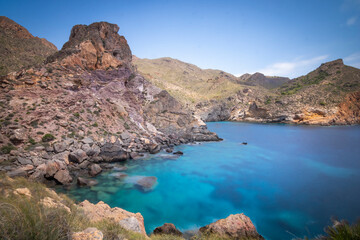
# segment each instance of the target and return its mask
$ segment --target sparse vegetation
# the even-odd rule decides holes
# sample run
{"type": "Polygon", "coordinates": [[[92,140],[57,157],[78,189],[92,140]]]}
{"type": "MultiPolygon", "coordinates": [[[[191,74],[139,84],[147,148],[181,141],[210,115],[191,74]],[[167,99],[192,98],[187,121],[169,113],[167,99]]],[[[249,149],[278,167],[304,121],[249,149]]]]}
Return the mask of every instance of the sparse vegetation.
{"type": "Polygon", "coordinates": [[[0,150],[1,152],[1,153],[5,154],[9,154],[11,151],[16,149],[17,148],[13,145],[9,143],[10,144],[2,146],[0,150]]]}
{"type": "Polygon", "coordinates": [[[54,140],[55,138],[52,134],[48,133],[46,134],[42,137],[42,142],[49,142],[54,140]]]}

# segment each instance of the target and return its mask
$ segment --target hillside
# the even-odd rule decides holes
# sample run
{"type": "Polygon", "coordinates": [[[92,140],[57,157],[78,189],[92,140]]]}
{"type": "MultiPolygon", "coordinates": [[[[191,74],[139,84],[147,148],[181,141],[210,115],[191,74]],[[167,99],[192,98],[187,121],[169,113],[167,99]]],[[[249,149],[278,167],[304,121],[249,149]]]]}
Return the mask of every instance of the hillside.
{"type": "Polygon", "coordinates": [[[250,74],[245,74],[239,77],[238,79],[238,83],[251,86],[261,86],[265,88],[271,89],[276,88],[290,81],[290,79],[285,77],[271,76],[265,76],[264,74],[260,73],[256,72],[258,73],[250,74]]]}
{"type": "Polygon", "coordinates": [[[50,55],[57,51],[57,47],[43,38],[35,37],[29,33],[26,29],[10,19],[4,16],[0,16],[0,76],[5,75],[10,72],[19,70],[22,68],[36,65],[41,63],[50,55]]]}
{"type": "Polygon", "coordinates": [[[359,93],[360,89],[360,70],[343,64],[343,60],[339,59],[334,61],[323,63],[320,67],[304,76],[292,80],[273,90],[274,96],[256,100],[248,107],[244,106],[240,107],[237,105],[233,110],[231,119],[235,120],[287,122],[307,124],[353,124],[360,123],[359,93]]]}
{"type": "Polygon", "coordinates": [[[337,60],[323,64],[317,69],[304,76],[291,80],[287,78],[266,76],[260,73],[242,75],[238,78],[218,70],[203,70],[193,65],[169,58],[163,58],[151,60],[135,58],[134,62],[139,72],[156,85],[169,91],[169,93],[183,103],[187,103],[189,108],[204,121],[222,121],[226,120],[241,121],[272,122],[282,122],[308,124],[353,124],[359,122],[358,97],[358,91],[360,91],[360,70],[343,64],[342,60],[337,60]]]}
{"type": "Polygon", "coordinates": [[[139,72],[148,80],[157,86],[168,91],[170,94],[183,103],[189,104],[191,105],[203,101],[214,99],[221,99],[233,95],[244,87],[236,83],[237,79],[236,77],[228,73],[218,70],[206,69],[202,69],[194,65],[170,58],[148,59],[142,59],[134,57],[133,62],[139,72]]]}

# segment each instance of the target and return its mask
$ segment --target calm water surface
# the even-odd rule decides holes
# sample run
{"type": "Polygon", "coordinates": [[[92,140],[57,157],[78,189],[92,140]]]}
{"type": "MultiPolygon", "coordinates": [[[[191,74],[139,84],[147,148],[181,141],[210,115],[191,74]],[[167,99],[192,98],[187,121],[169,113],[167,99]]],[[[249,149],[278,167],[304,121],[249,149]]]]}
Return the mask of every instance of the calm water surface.
{"type": "Polygon", "coordinates": [[[112,207],[120,207],[132,212],[141,212],[145,219],[145,225],[148,232],[166,222],[174,223],[181,231],[196,228],[235,213],[244,213],[251,218],[260,233],[267,239],[291,239],[295,237],[312,236],[322,233],[324,226],[330,224],[330,217],[345,218],[353,223],[360,215],[360,127],[320,127],[222,122],[220,123],[208,123],[209,129],[217,133],[225,141],[190,145],[185,145],[175,148],[184,152],[184,155],[174,159],[172,155],[164,152],[143,160],[131,161],[122,164],[128,167],[126,171],[129,177],[118,180],[114,175],[114,171],[105,173],[97,177],[99,185],[89,188],[74,188],[67,191],[70,196],[80,201],[87,199],[92,202],[104,201],[112,207]],[[152,191],[144,192],[132,185],[137,176],[157,176],[158,182],[152,191]],[[249,145],[241,145],[245,140],[249,145]]]}

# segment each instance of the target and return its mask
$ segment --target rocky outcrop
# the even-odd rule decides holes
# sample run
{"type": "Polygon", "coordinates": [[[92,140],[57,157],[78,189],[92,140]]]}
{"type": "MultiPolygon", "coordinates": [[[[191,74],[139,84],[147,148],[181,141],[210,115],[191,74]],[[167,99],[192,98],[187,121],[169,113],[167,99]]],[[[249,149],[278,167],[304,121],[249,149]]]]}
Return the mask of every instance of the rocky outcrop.
{"type": "Polygon", "coordinates": [[[154,235],[169,235],[182,236],[182,232],[177,229],[174,224],[170,223],[165,223],[165,224],[161,226],[154,229],[153,232],[154,235]]]}
{"type": "Polygon", "coordinates": [[[126,39],[118,34],[119,28],[116,24],[112,24],[105,22],[98,22],[88,25],[77,25],[72,28],[69,40],[60,51],[48,58],[48,62],[60,61],[60,64],[70,67],[78,67],[89,70],[101,69],[106,70],[110,68],[114,69],[125,65],[130,66],[132,56],[130,48],[127,43],[126,39]]]}
{"type": "Polygon", "coordinates": [[[79,204],[79,206],[84,212],[84,213],[90,220],[94,222],[106,219],[116,222],[126,229],[136,232],[140,233],[146,236],[146,233],[144,225],[144,219],[140,213],[135,214],[122,209],[117,207],[113,208],[101,201],[96,204],[93,204],[86,200],[79,204]]]}
{"type": "Polygon", "coordinates": [[[102,240],[103,238],[103,233],[99,230],[96,228],[88,228],[83,231],[79,232],[72,233],[71,240],[102,240]]]}
{"type": "Polygon", "coordinates": [[[214,234],[218,236],[233,239],[264,239],[256,230],[255,226],[254,226],[249,217],[248,217],[243,214],[237,214],[235,215],[231,215],[224,219],[221,219],[204,227],[200,228],[200,232],[204,234],[214,234]]]}

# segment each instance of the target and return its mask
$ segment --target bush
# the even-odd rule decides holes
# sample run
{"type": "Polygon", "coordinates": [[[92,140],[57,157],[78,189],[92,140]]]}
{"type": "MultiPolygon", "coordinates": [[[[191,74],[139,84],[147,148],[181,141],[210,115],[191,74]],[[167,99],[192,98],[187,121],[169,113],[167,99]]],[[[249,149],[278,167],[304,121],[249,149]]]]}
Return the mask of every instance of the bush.
{"type": "Polygon", "coordinates": [[[42,138],[42,142],[49,142],[55,139],[55,137],[51,134],[47,133],[49,134],[45,134],[42,138]]]}
{"type": "Polygon", "coordinates": [[[12,151],[10,150],[15,150],[16,148],[16,147],[9,143],[8,145],[2,146],[0,150],[2,151],[0,152],[4,154],[8,154],[12,151]]]}

